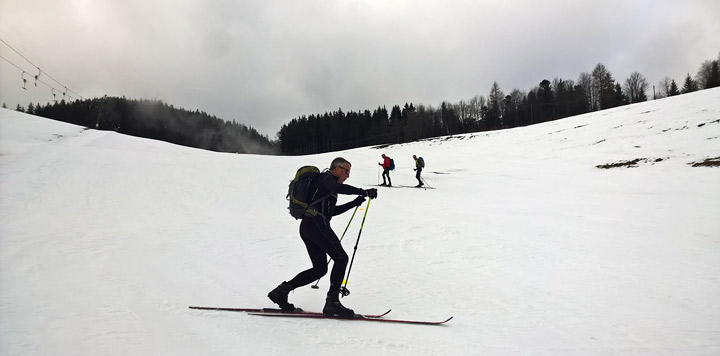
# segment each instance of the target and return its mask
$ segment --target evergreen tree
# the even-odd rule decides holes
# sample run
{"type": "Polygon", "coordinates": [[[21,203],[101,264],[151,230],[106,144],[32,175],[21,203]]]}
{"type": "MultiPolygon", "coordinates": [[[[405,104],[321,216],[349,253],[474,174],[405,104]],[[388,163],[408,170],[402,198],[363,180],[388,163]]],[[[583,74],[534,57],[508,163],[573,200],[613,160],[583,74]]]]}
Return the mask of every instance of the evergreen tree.
{"type": "Polygon", "coordinates": [[[390,124],[390,142],[397,143],[403,143],[403,135],[402,133],[404,126],[402,114],[400,107],[398,105],[394,105],[391,110],[389,118],[390,124]]]}
{"type": "Polygon", "coordinates": [[[615,84],[614,91],[615,93],[613,101],[613,106],[611,107],[626,105],[630,102],[629,101],[628,97],[623,91],[623,89],[619,82],[615,84]]]}
{"type": "Polygon", "coordinates": [[[506,127],[515,127],[523,125],[523,103],[526,102],[526,95],[517,89],[513,89],[510,94],[506,96],[503,102],[503,121],[506,127]]]}
{"type": "Polygon", "coordinates": [[[502,119],[502,111],[501,113],[502,102],[504,98],[504,94],[500,88],[500,87],[496,80],[492,85],[488,100],[488,104],[486,128],[490,130],[501,128],[502,126],[501,117],[502,119]]]}
{"type": "Polygon", "coordinates": [[[540,107],[539,108],[539,114],[541,122],[553,120],[554,118],[553,107],[554,109],[554,96],[550,81],[545,79],[540,83],[537,95],[540,107]]]}
{"type": "Polygon", "coordinates": [[[697,84],[692,78],[689,73],[688,73],[686,77],[684,85],[681,92],[683,94],[693,92],[698,90],[698,86],[697,84]]]}
{"type": "Polygon", "coordinates": [[[668,93],[668,96],[675,96],[680,94],[680,92],[676,83],[674,79],[672,81],[671,80],[670,89],[668,93]]]}
{"type": "Polygon", "coordinates": [[[371,118],[371,122],[372,122],[370,135],[371,139],[371,144],[380,144],[388,142],[388,114],[387,110],[384,106],[380,107],[373,111],[371,118]]]}
{"type": "Polygon", "coordinates": [[[592,73],[592,80],[593,110],[600,110],[610,108],[618,105],[616,95],[615,82],[611,74],[603,64],[598,63],[592,73]]]}
{"type": "Polygon", "coordinates": [[[575,101],[574,84],[572,80],[565,80],[557,78],[553,80],[553,86],[555,90],[554,110],[556,114],[555,119],[567,117],[573,115],[573,108],[575,101]]]}

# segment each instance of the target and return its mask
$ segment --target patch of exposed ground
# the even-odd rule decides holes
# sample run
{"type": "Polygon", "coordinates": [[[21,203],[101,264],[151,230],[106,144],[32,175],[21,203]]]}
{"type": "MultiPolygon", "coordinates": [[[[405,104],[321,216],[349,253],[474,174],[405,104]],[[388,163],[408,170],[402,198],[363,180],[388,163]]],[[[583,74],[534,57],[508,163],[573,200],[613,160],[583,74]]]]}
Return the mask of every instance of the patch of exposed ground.
{"type": "Polygon", "coordinates": [[[720,156],[718,157],[710,158],[700,161],[687,163],[693,167],[720,167],[720,156]]]}
{"type": "Polygon", "coordinates": [[[636,158],[636,159],[603,164],[601,165],[597,165],[596,167],[601,169],[620,168],[634,168],[638,167],[642,163],[646,163],[653,164],[666,160],[662,158],[636,158]]]}

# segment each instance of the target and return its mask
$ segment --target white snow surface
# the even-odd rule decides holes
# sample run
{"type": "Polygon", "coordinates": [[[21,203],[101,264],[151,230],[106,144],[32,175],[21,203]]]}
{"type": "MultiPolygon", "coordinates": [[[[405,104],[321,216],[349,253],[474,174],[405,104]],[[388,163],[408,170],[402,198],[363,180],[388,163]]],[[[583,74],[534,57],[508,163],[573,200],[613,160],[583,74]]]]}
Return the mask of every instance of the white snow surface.
{"type": "MultiPolygon", "coordinates": [[[[216,153],[71,125],[8,110],[0,110],[0,355],[643,355],[720,355],[720,167],[691,167],[689,163],[720,156],[720,88],[515,129],[443,137],[378,149],[371,147],[300,157],[261,156],[216,153]],[[299,223],[287,213],[286,187],[300,165],[328,167],[333,157],[342,156],[354,164],[347,184],[367,188],[378,183],[378,163],[383,152],[395,159],[394,185],[415,185],[412,154],[425,157],[425,178],[434,189],[382,188],[369,207],[348,284],[352,293],[341,302],[359,313],[377,313],[393,308],[387,318],[425,320],[455,319],[442,326],[373,323],[362,321],[266,318],[239,313],[190,310],[187,306],[273,307],[265,295],[278,284],[311,266],[298,232],[299,223]],[[597,165],[630,160],[642,158],[637,167],[598,169],[597,165]]],[[[325,275],[318,290],[302,287],[290,294],[290,302],[307,310],[321,311],[328,283],[325,275]]],[[[363,209],[352,222],[342,242],[350,256],[358,236],[363,209]]],[[[333,218],[333,227],[340,236],[353,211],[333,218]]],[[[340,203],[355,198],[341,195],[340,203]]]]}

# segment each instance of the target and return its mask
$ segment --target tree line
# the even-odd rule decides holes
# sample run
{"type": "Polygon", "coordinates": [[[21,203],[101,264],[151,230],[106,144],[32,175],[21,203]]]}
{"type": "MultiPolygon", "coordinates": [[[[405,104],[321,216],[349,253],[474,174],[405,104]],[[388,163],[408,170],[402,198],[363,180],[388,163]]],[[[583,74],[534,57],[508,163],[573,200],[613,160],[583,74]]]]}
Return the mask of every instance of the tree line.
{"type": "MultiPolygon", "coordinates": [[[[492,83],[488,96],[477,95],[470,99],[453,103],[446,101],[435,107],[428,105],[405,103],[402,107],[395,105],[388,111],[386,107],[354,112],[337,111],[298,117],[281,126],[276,140],[271,140],[251,127],[234,122],[224,121],[200,111],[190,111],[155,100],[134,100],[112,97],[50,103],[44,106],[29,104],[27,109],[19,105],[15,110],[100,130],[111,130],[130,135],[160,140],[182,145],[222,152],[299,155],[328,152],[372,145],[404,143],[432,137],[525,126],[648,100],[649,83],[640,72],[633,72],[624,82],[616,81],[612,74],[602,63],[598,63],[592,71],[580,73],[577,80],[557,78],[551,80],[545,79],[528,91],[514,89],[506,94],[497,82],[492,83]]],[[[665,76],[652,91],[652,98],[656,99],[720,86],[719,59],[703,62],[694,78],[688,73],[680,88],[674,79],[665,76]]]]}
{"type": "MultiPolygon", "coordinates": [[[[649,85],[645,77],[636,70],[624,82],[616,81],[612,73],[600,62],[591,72],[581,73],[577,80],[556,78],[551,81],[544,79],[535,87],[526,92],[515,89],[506,94],[497,82],[493,82],[488,96],[479,95],[456,103],[443,102],[437,107],[407,103],[402,106],[394,105],[388,113],[387,107],[379,107],[373,111],[345,112],[341,109],[333,112],[299,117],[282,126],[278,134],[280,149],[283,154],[296,155],[313,154],[373,145],[403,143],[431,137],[525,126],[648,100],[649,85]]],[[[666,77],[661,80],[657,88],[653,87],[653,99],[677,95],[720,86],[719,57],[703,63],[694,79],[689,72],[680,88],[673,78],[666,77]]]]}
{"type": "Polygon", "coordinates": [[[45,106],[29,104],[27,108],[17,107],[16,110],[39,116],[100,130],[110,130],[129,135],[146,138],[160,140],[180,145],[221,152],[265,154],[278,154],[278,144],[250,127],[234,122],[221,120],[204,112],[187,110],[155,100],[134,100],[123,98],[106,96],[102,98],[79,100],[68,102],[62,100],[45,106]]]}

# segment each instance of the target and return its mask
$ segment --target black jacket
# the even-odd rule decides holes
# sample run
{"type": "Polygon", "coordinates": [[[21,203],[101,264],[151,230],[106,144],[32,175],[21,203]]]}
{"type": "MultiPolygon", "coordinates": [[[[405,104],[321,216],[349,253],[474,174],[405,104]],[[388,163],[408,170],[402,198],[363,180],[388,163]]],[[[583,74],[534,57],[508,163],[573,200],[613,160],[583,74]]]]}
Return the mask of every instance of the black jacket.
{"type": "MultiPolygon", "coordinates": [[[[350,195],[357,195],[366,196],[365,190],[345,184],[338,183],[337,178],[329,172],[322,172],[315,180],[312,184],[310,191],[314,191],[309,201],[314,201],[322,197],[328,195],[321,201],[312,205],[322,215],[314,218],[323,218],[328,225],[332,217],[343,213],[356,206],[352,201],[336,207],[337,199],[337,194],[350,195]]],[[[309,217],[304,217],[304,219],[309,217]]]]}

